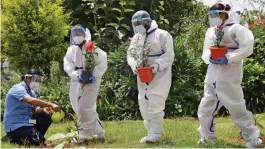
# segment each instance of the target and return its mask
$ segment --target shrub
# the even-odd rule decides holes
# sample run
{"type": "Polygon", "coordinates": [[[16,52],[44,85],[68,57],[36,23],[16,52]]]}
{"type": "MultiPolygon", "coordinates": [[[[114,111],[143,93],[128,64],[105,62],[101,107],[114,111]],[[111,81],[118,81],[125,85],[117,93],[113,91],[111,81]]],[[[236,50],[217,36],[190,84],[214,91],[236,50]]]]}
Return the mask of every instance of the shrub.
{"type": "Polygon", "coordinates": [[[50,71],[51,62],[54,60],[61,60],[63,54],[66,49],[64,41],[64,36],[66,36],[70,27],[68,23],[70,17],[69,13],[63,13],[64,9],[61,5],[63,0],[18,0],[3,0],[2,7],[2,29],[1,33],[3,41],[3,50],[2,48],[3,55],[7,56],[10,63],[13,68],[20,72],[24,72],[28,69],[34,67],[43,69],[45,73],[49,75],[50,71]]]}

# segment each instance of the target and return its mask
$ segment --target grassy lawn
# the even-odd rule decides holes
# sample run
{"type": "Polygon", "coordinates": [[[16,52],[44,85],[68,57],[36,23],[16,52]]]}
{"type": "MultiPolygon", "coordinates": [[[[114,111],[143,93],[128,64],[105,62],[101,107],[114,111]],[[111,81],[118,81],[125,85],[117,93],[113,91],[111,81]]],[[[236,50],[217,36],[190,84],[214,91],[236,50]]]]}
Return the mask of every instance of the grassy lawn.
{"type": "MultiPolygon", "coordinates": [[[[230,118],[216,118],[216,128],[218,140],[213,142],[206,145],[198,145],[197,142],[199,135],[197,129],[199,125],[197,119],[185,118],[178,118],[176,119],[169,119],[165,120],[165,130],[163,134],[163,138],[161,142],[153,144],[140,144],[139,141],[147,132],[144,128],[142,121],[114,121],[102,122],[106,132],[105,142],[90,142],[86,144],[82,144],[82,147],[93,148],[173,148],[236,148],[245,148],[244,143],[241,139],[239,134],[239,130],[232,122],[230,118]]],[[[67,128],[74,124],[71,122],[63,122],[65,123],[54,124],[50,127],[46,135],[46,138],[54,134],[59,133],[67,133],[67,128]]],[[[13,145],[9,143],[1,142],[1,148],[20,148],[24,146],[13,145]]],[[[80,147],[81,145],[76,144],[72,144],[72,147],[80,147]]],[[[2,135],[4,135],[3,126],[1,129],[2,135]]],[[[265,148],[264,144],[262,147],[265,148]]]]}

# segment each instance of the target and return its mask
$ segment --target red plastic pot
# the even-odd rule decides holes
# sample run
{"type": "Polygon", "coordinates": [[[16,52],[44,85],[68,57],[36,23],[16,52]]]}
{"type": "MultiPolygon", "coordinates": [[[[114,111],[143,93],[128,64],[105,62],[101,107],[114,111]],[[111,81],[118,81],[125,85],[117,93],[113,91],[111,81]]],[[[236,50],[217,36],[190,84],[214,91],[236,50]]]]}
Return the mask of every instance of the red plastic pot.
{"type": "Polygon", "coordinates": [[[136,69],[138,70],[138,74],[141,82],[144,83],[148,83],[152,81],[152,67],[144,67],[136,69]]]}
{"type": "Polygon", "coordinates": [[[226,46],[220,47],[213,47],[211,46],[210,48],[211,52],[211,56],[213,60],[218,61],[218,58],[223,57],[225,57],[225,55],[227,52],[227,47],[226,46]]]}

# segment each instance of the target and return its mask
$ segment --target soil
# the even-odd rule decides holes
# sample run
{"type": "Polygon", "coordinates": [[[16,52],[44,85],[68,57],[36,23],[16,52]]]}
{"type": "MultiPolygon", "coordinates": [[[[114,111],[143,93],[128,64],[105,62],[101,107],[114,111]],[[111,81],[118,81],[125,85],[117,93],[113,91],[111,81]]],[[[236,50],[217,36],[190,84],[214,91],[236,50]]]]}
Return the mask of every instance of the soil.
{"type": "Polygon", "coordinates": [[[265,136],[261,137],[262,141],[262,146],[265,147],[265,136]]]}
{"type": "MultiPolygon", "coordinates": [[[[237,144],[245,145],[245,141],[243,139],[239,138],[231,138],[233,139],[225,140],[225,141],[237,144]]],[[[263,136],[259,138],[262,140],[262,145],[260,146],[265,147],[265,136],[263,136]]]]}

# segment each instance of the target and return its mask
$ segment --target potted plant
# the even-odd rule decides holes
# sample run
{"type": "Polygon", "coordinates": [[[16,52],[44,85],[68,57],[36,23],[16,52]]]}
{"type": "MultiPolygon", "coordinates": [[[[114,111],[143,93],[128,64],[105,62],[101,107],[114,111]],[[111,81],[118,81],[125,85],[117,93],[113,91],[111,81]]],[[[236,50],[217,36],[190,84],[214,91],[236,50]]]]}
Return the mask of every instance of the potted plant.
{"type": "Polygon", "coordinates": [[[151,82],[153,77],[152,74],[152,67],[151,67],[147,65],[148,57],[148,56],[150,52],[150,48],[146,49],[148,48],[143,48],[143,53],[142,60],[140,66],[137,70],[139,75],[140,81],[143,83],[147,83],[151,82]]]}
{"type": "Polygon", "coordinates": [[[89,42],[86,46],[86,50],[83,51],[83,55],[85,56],[85,69],[83,70],[82,71],[81,75],[83,80],[82,82],[83,84],[87,84],[91,82],[90,81],[89,78],[92,77],[93,73],[92,75],[95,65],[95,60],[94,53],[95,55],[94,49],[96,48],[93,42],[89,42]]]}
{"type": "MultiPolygon", "coordinates": [[[[137,63],[137,71],[141,82],[143,83],[147,83],[151,82],[153,77],[152,72],[152,67],[148,66],[147,61],[148,63],[148,56],[151,50],[150,48],[146,48],[146,43],[142,46],[134,46],[137,48],[133,48],[130,52],[131,56],[134,58],[137,63]]],[[[138,42],[135,43],[138,44],[138,42]]]]}
{"type": "Polygon", "coordinates": [[[225,55],[227,51],[227,47],[225,46],[221,46],[220,44],[223,38],[224,34],[224,33],[221,26],[219,26],[215,28],[215,36],[213,40],[213,46],[210,47],[211,55],[212,59],[216,61],[218,61],[218,58],[223,57],[225,57],[225,55]]]}

